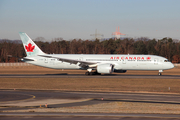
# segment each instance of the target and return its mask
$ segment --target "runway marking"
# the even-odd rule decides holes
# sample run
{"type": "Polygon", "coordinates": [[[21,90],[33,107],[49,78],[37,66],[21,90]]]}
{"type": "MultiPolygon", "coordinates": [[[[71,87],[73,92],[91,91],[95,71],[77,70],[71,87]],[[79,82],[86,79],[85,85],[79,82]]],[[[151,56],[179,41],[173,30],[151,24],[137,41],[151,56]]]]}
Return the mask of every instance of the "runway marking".
{"type": "MultiPolygon", "coordinates": [[[[180,104],[180,102],[172,101],[162,101],[148,100],[142,100],[128,99],[105,99],[102,101],[108,101],[117,102],[115,101],[119,102],[117,101],[124,102],[134,102],[147,103],[154,103],[167,104],[180,104]]],[[[95,98],[94,100],[96,100],[95,98]]]]}
{"type": "Polygon", "coordinates": [[[76,100],[68,99],[43,99],[41,100],[29,101],[19,102],[21,103],[17,102],[19,103],[13,103],[5,104],[4,106],[19,107],[39,107],[40,105],[45,106],[46,103],[48,106],[51,105],[68,104],[70,103],[74,103],[88,101],[91,99],[80,99],[76,100]]]}
{"type": "MultiPolygon", "coordinates": [[[[27,101],[26,100],[35,99],[37,97],[33,95],[29,95],[29,94],[22,94],[22,93],[20,95],[26,95],[26,96],[31,96],[31,98],[27,98],[27,99],[21,99],[21,100],[9,100],[9,101],[3,101],[3,102],[0,102],[0,104],[10,103],[9,102],[27,101]]],[[[19,93],[18,93],[19,94],[19,93]]],[[[0,105],[1,106],[1,105],[0,105]]]]}

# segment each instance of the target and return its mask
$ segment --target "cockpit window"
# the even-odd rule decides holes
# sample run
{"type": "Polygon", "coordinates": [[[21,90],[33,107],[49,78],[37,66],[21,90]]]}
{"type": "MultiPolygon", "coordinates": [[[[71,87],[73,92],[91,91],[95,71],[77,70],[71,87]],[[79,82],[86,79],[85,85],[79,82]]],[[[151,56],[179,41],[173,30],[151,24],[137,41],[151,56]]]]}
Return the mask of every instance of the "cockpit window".
{"type": "Polygon", "coordinates": [[[169,60],[164,60],[164,62],[169,62],[169,60]]]}

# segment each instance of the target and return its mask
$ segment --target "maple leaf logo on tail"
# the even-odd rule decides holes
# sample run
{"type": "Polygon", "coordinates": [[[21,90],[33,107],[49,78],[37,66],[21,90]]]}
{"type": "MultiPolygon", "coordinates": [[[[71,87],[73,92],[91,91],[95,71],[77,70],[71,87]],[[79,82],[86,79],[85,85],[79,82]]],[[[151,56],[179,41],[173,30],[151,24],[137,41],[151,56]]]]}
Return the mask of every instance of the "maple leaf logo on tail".
{"type": "Polygon", "coordinates": [[[34,45],[33,47],[31,43],[29,43],[27,47],[25,44],[25,47],[28,53],[29,52],[33,52],[33,51],[35,47],[34,45]]]}

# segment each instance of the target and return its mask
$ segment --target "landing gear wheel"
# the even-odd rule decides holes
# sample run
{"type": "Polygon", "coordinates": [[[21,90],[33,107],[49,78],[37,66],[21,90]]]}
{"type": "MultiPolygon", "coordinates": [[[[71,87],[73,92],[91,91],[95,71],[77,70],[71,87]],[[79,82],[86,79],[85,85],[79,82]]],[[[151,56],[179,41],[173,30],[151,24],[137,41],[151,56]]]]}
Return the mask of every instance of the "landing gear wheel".
{"type": "Polygon", "coordinates": [[[159,71],[158,75],[161,76],[162,75],[159,71]]]}
{"type": "Polygon", "coordinates": [[[101,75],[101,73],[95,72],[93,73],[96,75],[101,75]]]}
{"type": "Polygon", "coordinates": [[[84,74],[87,75],[101,75],[101,73],[95,72],[90,72],[88,71],[84,74]]]}
{"type": "Polygon", "coordinates": [[[92,72],[90,72],[89,75],[94,75],[94,73],[92,72]]]}
{"type": "Polygon", "coordinates": [[[163,71],[164,70],[159,70],[159,71],[158,75],[161,76],[161,74],[163,71]]]}
{"type": "Polygon", "coordinates": [[[86,72],[85,75],[90,75],[90,73],[88,72],[86,72]]]}

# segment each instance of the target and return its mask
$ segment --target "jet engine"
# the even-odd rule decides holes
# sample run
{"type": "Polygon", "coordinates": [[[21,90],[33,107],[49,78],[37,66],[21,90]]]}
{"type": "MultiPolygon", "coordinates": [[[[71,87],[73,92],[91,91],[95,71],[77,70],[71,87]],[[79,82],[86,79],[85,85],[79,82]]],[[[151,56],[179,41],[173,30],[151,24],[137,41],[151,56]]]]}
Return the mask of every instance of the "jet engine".
{"type": "Polygon", "coordinates": [[[114,70],[114,65],[110,64],[106,63],[108,64],[99,64],[97,67],[97,71],[98,73],[102,73],[111,74],[114,70]]]}

